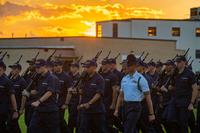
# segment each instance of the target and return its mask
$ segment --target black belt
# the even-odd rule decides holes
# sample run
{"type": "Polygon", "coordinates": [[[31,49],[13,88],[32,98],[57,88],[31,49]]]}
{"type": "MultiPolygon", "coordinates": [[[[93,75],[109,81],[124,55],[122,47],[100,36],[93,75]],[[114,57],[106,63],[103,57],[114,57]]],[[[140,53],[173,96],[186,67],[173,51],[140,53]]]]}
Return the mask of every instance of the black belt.
{"type": "Polygon", "coordinates": [[[126,101],[123,103],[128,104],[140,104],[142,102],[140,101],[126,101]]]}

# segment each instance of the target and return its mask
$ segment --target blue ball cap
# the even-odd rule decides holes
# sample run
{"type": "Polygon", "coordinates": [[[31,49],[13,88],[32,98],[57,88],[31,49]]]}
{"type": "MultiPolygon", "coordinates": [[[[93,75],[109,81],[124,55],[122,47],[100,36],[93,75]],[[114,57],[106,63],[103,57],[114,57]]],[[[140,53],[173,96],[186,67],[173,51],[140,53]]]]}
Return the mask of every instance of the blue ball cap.
{"type": "Polygon", "coordinates": [[[103,65],[110,64],[109,61],[109,59],[103,59],[101,63],[103,65]]]}
{"type": "Polygon", "coordinates": [[[163,64],[166,65],[170,65],[174,66],[175,65],[173,61],[172,60],[168,60],[163,64]]]}
{"type": "Polygon", "coordinates": [[[109,64],[116,64],[116,59],[112,58],[108,59],[109,64]]]}
{"type": "Polygon", "coordinates": [[[57,65],[58,66],[62,66],[63,65],[63,61],[59,60],[58,60],[54,62],[55,67],[57,65]]]}
{"type": "Polygon", "coordinates": [[[160,61],[159,61],[156,63],[156,67],[162,67],[163,65],[164,64],[160,61]]]}
{"type": "Polygon", "coordinates": [[[48,65],[47,64],[47,62],[43,59],[40,59],[36,60],[34,67],[35,66],[37,68],[44,66],[48,65]]]}
{"type": "Polygon", "coordinates": [[[83,67],[88,68],[92,66],[98,67],[97,66],[97,65],[96,61],[92,60],[87,60],[86,62],[82,63],[82,65],[83,67]]]}
{"type": "Polygon", "coordinates": [[[47,61],[47,66],[49,67],[53,67],[54,65],[54,61],[47,61]]]}
{"type": "Polygon", "coordinates": [[[71,67],[75,67],[79,68],[80,67],[79,63],[75,62],[73,63],[71,63],[71,67]]]}
{"type": "Polygon", "coordinates": [[[12,64],[14,65],[9,65],[9,68],[13,69],[17,69],[21,70],[22,68],[23,67],[19,64],[12,64]]]}
{"type": "Polygon", "coordinates": [[[179,55],[181,56],[177,56],[175,60],[177,62],[178,62],[185,61],[183,62],[187,61],[185,56],[179,55]]]}
{"type": "Polygon", "coordinates": [[[156,63],[152,61],[153,62],[149,62],[148,65],[149,66],[151,66],[156,67],[156,63]]]}

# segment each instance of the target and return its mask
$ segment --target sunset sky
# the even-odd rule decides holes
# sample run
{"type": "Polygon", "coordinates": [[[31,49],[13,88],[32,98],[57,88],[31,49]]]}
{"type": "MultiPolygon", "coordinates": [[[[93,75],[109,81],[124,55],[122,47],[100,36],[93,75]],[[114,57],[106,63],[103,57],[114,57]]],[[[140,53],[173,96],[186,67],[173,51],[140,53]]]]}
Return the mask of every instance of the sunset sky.
{"type": "Polygon", "coordinates": [[[191,7],[196,7],[200,6],[200,0],[136,0],[0,0],[0,38],[9,37],[13,36],[16,37],[26,37],[57,36],[72,36],[95,35],[95,21],[114,19],[133,18],[175,18],[179,19],[184,18],[189,18],[189,12],[191,7]]]}

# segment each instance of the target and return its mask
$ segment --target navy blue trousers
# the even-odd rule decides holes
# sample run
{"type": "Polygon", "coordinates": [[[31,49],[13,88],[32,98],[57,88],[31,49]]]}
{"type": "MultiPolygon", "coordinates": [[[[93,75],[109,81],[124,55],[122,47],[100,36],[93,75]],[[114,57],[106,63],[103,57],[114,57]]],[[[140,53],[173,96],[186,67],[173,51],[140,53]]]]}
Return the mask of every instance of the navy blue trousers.
{"type": "Polygon", "coordinates": [[[8,114],[6,113],[0,113],[0,133],[8,133],[7,127],[6,123],[8,118],[8,114]]]}
{"type": "Polygon", "coordinates": [[[190,114],[190,113],[187,107],[176,107],[176,113],[178,125],[179,131],[181,133],[189,133],[188,128],[188,122],[190,114]]]}
{"type": "Polygon", "coordinates": [[[12,119],[12,117],[13,113],[10,113],[9,118],[7,124],[7,128],[8,126],[9,133],[21,133],[21,131],[18,121],[19,117],[16,119],[12,119]]]}
{"type": "Polygon", "coordinates": [[[80,115],[80,126],[79,133],[106,133],[105,128],[105,115],[102,113],[97,114],[93,113],[89,114],[83,113],[80,115]]]}
{"type": "Polygon", "coordinates": [[[138,102],[125,102],[125,118],[124,129],[124,133],[132,133],[136,132],[136,125],[140,117],[141,112],[142,108],[141,104],[138,102]]]}
{"type": "Polygon", "coordinates": [[[30,125],[28,129],[28,132],[31,133],[60,133],[59,124],[59,113],[57,112],[41,112],[43,113],[35,111],[33,114],[33,116],[31,120],[30,125]]]}

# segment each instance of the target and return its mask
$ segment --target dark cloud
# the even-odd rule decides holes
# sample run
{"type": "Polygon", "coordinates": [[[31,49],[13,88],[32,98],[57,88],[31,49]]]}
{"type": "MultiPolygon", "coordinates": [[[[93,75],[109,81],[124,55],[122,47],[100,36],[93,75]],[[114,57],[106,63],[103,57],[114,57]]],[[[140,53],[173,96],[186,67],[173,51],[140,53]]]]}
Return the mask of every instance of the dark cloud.
{"type": "Polygon", "coordinates": [[[33,8],[26,5],[18,5],[13,3],[7,2],[3,3],[5,4],[0,4],[0,17],[9,16],[16,16],[25,11],[29,11],[34,9],[33,8]]]}

